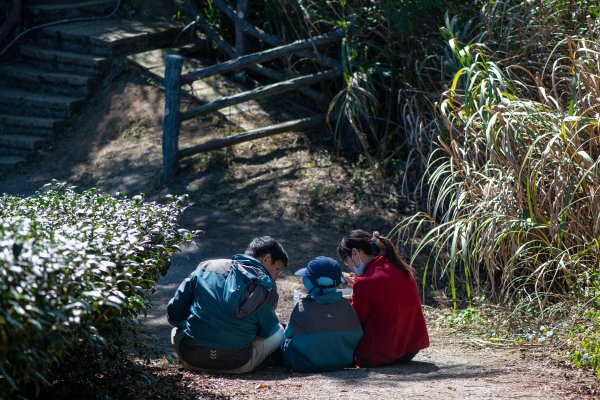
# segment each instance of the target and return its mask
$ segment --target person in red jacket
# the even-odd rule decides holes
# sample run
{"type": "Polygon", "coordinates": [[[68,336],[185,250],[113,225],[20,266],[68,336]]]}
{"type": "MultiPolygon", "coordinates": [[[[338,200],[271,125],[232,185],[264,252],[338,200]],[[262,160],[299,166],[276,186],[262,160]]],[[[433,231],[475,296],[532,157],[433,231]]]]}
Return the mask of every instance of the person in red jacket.
{"type": "Polygon", "coordinates": [[[412,360],[419,351],[429,346],[429,339],[413,268],[402,259],[394,243],[388,238],[380,236],[378,232],[371,234],[363,230],[353,230],[340,241],[337,252],[342,262],[348,267],[354,270],[353,274],[343,276],[353,289],[351,304],[360,319],[363,330],[363,335],[356,349],[355,360],[358,367],[372,367],[395,363],[403,363],[412,360]]]}

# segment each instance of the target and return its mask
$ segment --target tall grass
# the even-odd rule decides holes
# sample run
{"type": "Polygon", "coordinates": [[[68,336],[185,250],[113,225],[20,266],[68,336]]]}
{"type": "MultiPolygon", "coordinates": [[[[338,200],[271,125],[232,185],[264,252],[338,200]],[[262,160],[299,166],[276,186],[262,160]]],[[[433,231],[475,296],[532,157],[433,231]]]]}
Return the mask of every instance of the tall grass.
{"type": "Polygon", "coordinates": [[[415,250],[414,257],[426,250],[432,250],[430,262],[449,278],[451,293],[456,305],[458,286],[463,287],[468,298],[474,291],[489,290],[497,299],[511,302],[520,299],[537,302],[540,308],[565,295],[581,295],[586,291],[600,267],[599,239],[600,235],[600,144],[598,104],[600,77],[599,44],[590,40],[566,38],[556,46],[552,54],[554,60],[547,70],[553,87],[544,87],[541,71],[529,71],[518,65],[503,66],[491,61],[483,46],[459,46],[458,41],[452,41],[457,61],[462,65],[439,104],[438,114],[441,119],[439,147],[431,153],[426,178],[430,189],[427,204],[427,210],[404,220],[398,227],[398,233],[404,235],[416,228],[429,228],[415,250]],[[514,77],[514,69],[538,77],[525,82],[514,77]]]}

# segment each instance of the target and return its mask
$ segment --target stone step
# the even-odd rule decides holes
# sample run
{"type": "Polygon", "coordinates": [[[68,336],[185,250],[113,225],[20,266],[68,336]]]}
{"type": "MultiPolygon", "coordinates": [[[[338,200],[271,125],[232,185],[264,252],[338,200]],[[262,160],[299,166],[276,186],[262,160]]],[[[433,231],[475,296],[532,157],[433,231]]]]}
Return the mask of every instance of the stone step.
{"type": "Polygon", "coordinates": [[[26,157],[30,155],[31,155],[32,151],[23,149],[7,147],[0,147],[0,156],[26,157]]]}
{"type": "Polygon", "coordinates": [[[65,1],[59,2],[41,2],[33,4],[28,3],[23,6],[23,15],[31,24],[35,25],[69,19],[109,15],[115,8],[117,4],[117,0],[87,0],[72,2],[65,1]]]}
{"type": "Polygon", "coordinates": [[[34,44],[24,44],[17,47],[17,53],[23,61],[31,65],[43,68],[47,70],[58,72],[71,72],[86,75],[95,75],[103,73],[110,67],[111,62],[108,58],[85,54],[57,50],[50,48],[38,46],[34,44]]]}
{"type": "Polygon", "coordinates": [[[58,95],[65,95],[85,97],[98,80],[91,76],[68,73],[61,73],[44,70],[36,67],[12,63],[0,66],[0,81],[5,86],[15,88],[20,88],[38,91],[44,93],[50,93],[58,95]]]}
{"type": "Polygon", "coordinates": [[[36,35],[36,41],[39,45],[60,49],[64,51],[90,53],[103,57],[120,56],[134,53],[146,50],[170,46],[178,36],[182,28],[180,24],[167,21],[158,21],[146,22],[111,19],[98,21],[92,24],[88,22],[77,22],[47,27],[38,31],[36,35]]]}
{"type": "Polygon", "coordinates": [[[5,146],[20,149],[35,150],[39,149],[43,147],[48,143],[50,139],[45,137],[22,135],[4,134],[0,134],[0,146],[5,146]]]}
{"type": "Polygon", "coordinates": [[[18,155],[6,155],[0,154],[0,169],[3,170],[9,170],[16,167],[21,164],[25,162],[27,160],[27,156],[23,155],[24,156],[18,155]]]}
{"type": "MultiPolygon", "coordinates": [[[[54,4],[52,5],[69,4],[80,3],[90,1],[88,0],[22,0],[23,6],[39,5],[43,5],[54,4]]],[[[117,5],[118,0],[112,0],[113,7],[117,5]]],[[[121,0],[121,4],[125,3],[121,0]]]]}
{"type": "Polygon", "coordinates": [[[184,59],[182,69],[182,74],[196,71],[205,65],[195,59],[208,50],[205,46],[188,43],[180,46],[148,50],[149,51],[139,52],[126,56],[126,60],[135,66],[139,67],[144,73],[149,75],[163,83],[164,83],[165,67],[165,60],[168,55],[181,55],[184,59]]]}
{"type": "Polygon", "coordinates": [[[50,137],[59,132],[64,127],[65,123],[65,119],[47,118],[22,116],[18,116],[7,114],[0,114],[0,134],[9,135],[23,135],[39,137],[50,137]]]}
{"type": "MultiPolygon", "coordinates": [[[[24,5],[30,5],[51,4],[63,4],[66,2],[78,2],[79,0],[29,0],[23,0],[24,5]]],[[[116,4],[116,0],[115,0],[115,4],[116,4]]]]}
{"type": "Polygon", "coordinates": [[[85,99],[81,97],[77,97],[50,95],[21,89],[0,87],[0,113],[8,114],[17,116],[22,115],[30,115],[34,114],[39,117],[56,118],[69,118],[83,106],[85,99]]]}

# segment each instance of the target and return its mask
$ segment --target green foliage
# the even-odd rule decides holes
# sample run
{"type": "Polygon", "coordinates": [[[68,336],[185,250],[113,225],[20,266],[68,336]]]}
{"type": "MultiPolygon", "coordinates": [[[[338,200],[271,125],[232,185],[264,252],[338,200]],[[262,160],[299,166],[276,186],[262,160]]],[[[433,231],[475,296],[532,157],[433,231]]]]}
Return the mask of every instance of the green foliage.
{"type": "Polygon", "coordinates": [[[571,338],[572,347],[570,351],[570,361],[578,367],[587,368],[592,370],[596,373],[596,377],[600,380],[600,267],[590,270],[591,280],[591,284],[586,297],[592,300],[586,303],[581,308],[582,317],[575,319],[571,329],[571,338]]]}
{"type": "Polygon", "coordinates": [[[586,319],[585,323],[580,322],[573,327],[571,336],[576,342],[574,347],[571,351],[570,357],[570,361],[578,367],[582,367],[591,369],[596,373],[596,377],[600,380],[600,310],[588,309],[585,314],[586,319]]]}
{"type": "Polygon", "coordinates": [[[365,158],[360,154],[357,160],[352,166],[352,173],[351,182],[361,182],[367,185],[374,184],[376,180],[377,176],[376,177],[377,172],[376,169],[370,168],[365,158]]]}
{"type": "Polygon", "coordinates": [[[454,310],[451,314],[442,315],[437,321],[437,323],[444,327],[453,327],[476,326],[480,326],[486,322],[485,318],[480,314],[477,308],[470,306],[466,308],[461,310],[454,310]]]}
{"type": "Polygon", "coordinates": [[[128,331],[149,306],[147,292],[168,269],[170,256],[181,243],[192,238],[191,232],[175,228],[185,205],[185,198],[174,198],[166,205],[144,202],[141,195],[132,198],[114,197],[91,190],[79,194],[71,187],[60,184],[26,198],[5,195],[0,198],[0,329],[0,397],[36,396],[55,379],[60,368],[73,372],[93,371],[97,368],[107,368],[107,363],[122,351],[128,331]],[[78,371],[78,366],[86,367],[78,371]]]}
{"type": "Polygon", "coordinates": [[[205,15],[208,22],[214,25],[218,25],[220,22],[220,17],[216,8],[211,0],[206,0],[208,1],[203,2],[203,11],[205,15]]]}
{"type": "Polygon", "coordinates": [[[230,149],[225,149],[223,150],[216,150],[199,154],[195,159],[195,167],[199,170],[206,170],[218,168],[223,168],[231,164],[233,157],[232,153],[230,149]]]}

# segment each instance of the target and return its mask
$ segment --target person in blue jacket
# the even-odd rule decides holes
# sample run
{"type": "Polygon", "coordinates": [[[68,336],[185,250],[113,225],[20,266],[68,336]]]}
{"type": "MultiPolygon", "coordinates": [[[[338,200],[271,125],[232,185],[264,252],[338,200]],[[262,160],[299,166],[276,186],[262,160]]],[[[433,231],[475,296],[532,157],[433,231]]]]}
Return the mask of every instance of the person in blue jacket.
{"type": "Polygon", "coordinates": [[[287,266],[288,256],[279,242],[269,236],[262,236],[252,240],[244,254],[238,254],[229,259],[218,259],[201,262],[192,274],[182,282],[167,307],[168,321],[173,327],[171,341],[185,369],[227,373],[246,373],[252,371],[273,352],[279,348],[283,338],[283,328],[275,312],[278,296],[275,281],[282,269],[287,266]]]}
{"type": "Polygon", "coordinates": [[[336,288],[343,282],[340,265],[334,259],[323,256],[319,256],[309,262],[306,268],[298,270],[295,275],[303,276],[302,280],[308,294],[298,302],[292,312],[284,332],[285,339],[281,347],[283,365],[296,371],[305,372],[315,372],[333,370],[353,366],[354,351],[362,335],[361,324],[356,314],[349,303],[336,288]]]}

